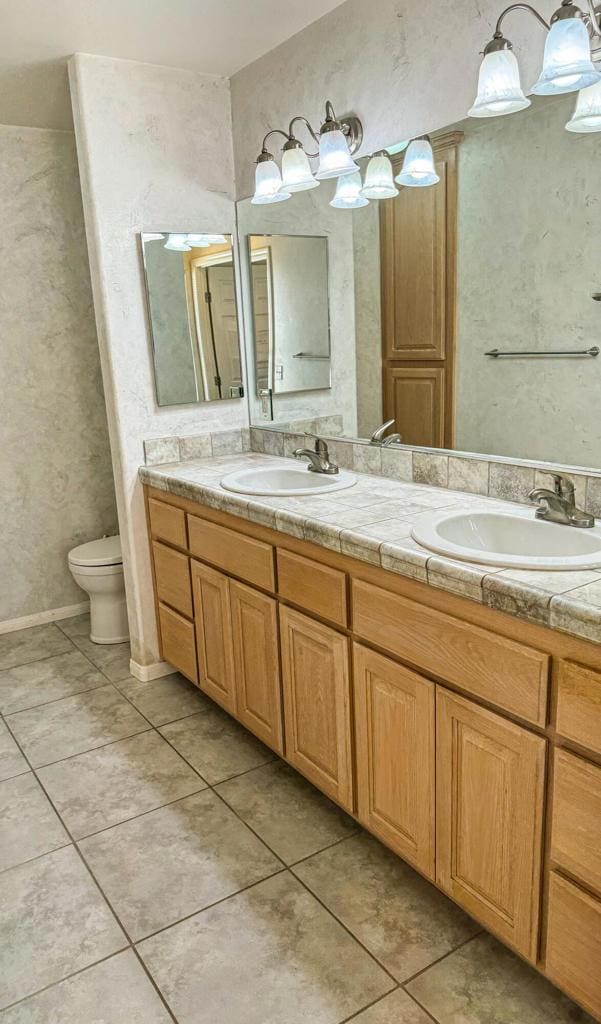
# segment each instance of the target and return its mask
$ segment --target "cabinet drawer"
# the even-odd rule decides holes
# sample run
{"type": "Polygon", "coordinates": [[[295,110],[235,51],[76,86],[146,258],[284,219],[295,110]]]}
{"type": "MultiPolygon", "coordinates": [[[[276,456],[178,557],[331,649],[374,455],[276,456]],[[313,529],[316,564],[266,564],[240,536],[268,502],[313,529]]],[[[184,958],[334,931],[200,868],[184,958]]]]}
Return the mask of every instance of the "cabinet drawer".
{"type": "Polygon", "coordinates": [[[555,760],[551,850],[551,858],[556,864],[601,893],[601,768],[581,758],[562,750],[557,750],[555,760]]]}
{"type": "Polygon", "coordinates": [[[546,720],[548,665],[549,660],[547,655],[440,612],[358,580],[352,580],[353,629],[357,635],[407,660],[418,669],[424,670],[526,720],[542,726],[546,720]]]}
{"type": "Polygon", "coordinates": [[[161,637],[162,657],[190,680],[197,682],[197,670],[195,644],[195,633],[193,624],[165,605],[159,603],[159,621],[161,637]]]}
{"type": "Polygon", "coordinates": [[[570,995],[597,1018],[601,1020],[601,973],[599,969],[601,962],[601,903],[552,871],[550,877],[546,959],[545,970],[549,978],[570,995]]]}
{"type": "Polygon", "coordinates": [[[278,575],[278,591],[282,597],[308,610],[341,626],[347,626],[347,600],[346,577],[344,573],[304,557],[278,548],[277,553],[278,575]]]}
{"type": "Polygon", "coordinates": [[[556,728],[560,734],[601,754],[601,673],[567,660],[562,660],[559,667],[556,728]]]}
{"type": "Polygon", "coordinates": [[[188,514],[189,547],[192,553],[203,560],[271,592],[275,589],[274,559],[272,546],[232,530],[188,514]]]}
{"type": "Polygon", "coordinates": [[[183,554],[155,541],[152,545],[157,596],[160,601],[167,604],[191,618],[193,614],[193,610],[190,577],[189,558],[183,554]]]}
{"type": "Polygon", "coordinates": [[[182,510],[157,500],[150,498],[148,502],[151,536],[182,548],[187,548],[187,540],[185,514],[182,510]]]}

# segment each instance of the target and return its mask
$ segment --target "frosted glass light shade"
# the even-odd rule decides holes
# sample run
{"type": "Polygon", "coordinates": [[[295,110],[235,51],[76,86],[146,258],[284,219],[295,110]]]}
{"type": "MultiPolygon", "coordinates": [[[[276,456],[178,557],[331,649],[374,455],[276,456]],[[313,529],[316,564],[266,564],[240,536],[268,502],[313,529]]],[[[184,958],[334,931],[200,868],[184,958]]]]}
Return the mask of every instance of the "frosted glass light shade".
{"type": "Polygon", "coordinates": [[[475,102],[468,112],[468,116],[482,118],[500,116],[527,108],[530,104],[530,100],[526,98],[521,88],[519,68],[515,54],[509,49],[495,50],[485,55],[482,61],[479,74],[478,93],[475,102]]]}
{"type": "Polygon", "coordinates": [[[338,179],[335,196],[330,202],[331,207],[345,209],[354,209],[363,207],[369,205],[369,201],[361,195],[362,183],[361,175],[358,171],[351,174],[342,176],[338,179]]]}
{"type": "Polygon", "coordinates": [[[361,191],[362,197],[369,199],[383,199],[392,198],[398,195],[398,190],[394,184],[392,164],[388,156],[381,154],[375,154],[369,161],[366,172],[364,185],[361,191]]]}
{"type": "Polygon", "coordinates": [[[287,192],[281,191],[282,181],[280,171],[274,160],[265,160],[257,163],[255,174],[255,193],[251,201],[252,204],[259,205],[280,202],[289,199],[291,194],[287,192]]]}
{"type": "Polygon", "coordinates": [[[291,193],[312,189],[318,187],[319,183],[313,176],[307,155],[301,147],[285,150],[282,159],[282,187],[283,191],[291,193]]]}
{"type": "Polygon", "coordinates": [[[601,81],[601,75],[595,68],[591,60],[590,40],[585,23],[581,18],[566,18],[553,23],[546,39],[542,71],[532,90],[537,95],[555,95],[580,90],[601,81]]]}
{"type": "Polygon", "coordinates": [[[168,250],[182,252],[190,251],[191,247],[188,243],[186,234],[181,233],[170,233],[164,247],[168,250]]]}
{"type": "Polygon", "coordinates": [[[348,146],[346,139],[341,130],[324,131],[320,136],[319,149],[319,167],[315,176],[318,181],[346,175],[359,170],[359,167],[352,158],[348,146]]]}
{"type": "Polygon", "coordinates": [[[200,234],[189,233],[186,237],[187,242],[189,246],[196,248],[208,247],[211,243],[206,235],[200,234]]]}
{"type": "Polygon", "coordinates": [[[566,130],[577,133],[588,133],[601,132],[601,83],[597,83],[584,89],[579,92],[575,110],[573,116],[566,125],[566,130]]]}
{"type": "Polygon", "coordinates": [[[440,180],[435,168],[432,148],[430,142],[426,139],[415,139],[410,144],[406,152],[401,172],[396,176],[395,181],[405,186],[414,187],[423,187],[437,184],[440,180]]]}

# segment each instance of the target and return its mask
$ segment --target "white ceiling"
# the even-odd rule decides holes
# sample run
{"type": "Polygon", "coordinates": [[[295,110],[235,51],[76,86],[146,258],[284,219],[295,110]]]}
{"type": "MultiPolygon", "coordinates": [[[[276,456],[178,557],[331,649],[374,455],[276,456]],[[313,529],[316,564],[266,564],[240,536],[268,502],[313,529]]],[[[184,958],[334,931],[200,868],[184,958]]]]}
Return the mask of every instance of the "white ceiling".
{"type": "Polygon", "coordinates": [[[228,77],[339,5],[341,0],[245,0],[0,0],[0,122],[48,127],[69,127],[70,112],[65,70],[66,60],[74,52],[92,53],[196,70],[228,77]]]}

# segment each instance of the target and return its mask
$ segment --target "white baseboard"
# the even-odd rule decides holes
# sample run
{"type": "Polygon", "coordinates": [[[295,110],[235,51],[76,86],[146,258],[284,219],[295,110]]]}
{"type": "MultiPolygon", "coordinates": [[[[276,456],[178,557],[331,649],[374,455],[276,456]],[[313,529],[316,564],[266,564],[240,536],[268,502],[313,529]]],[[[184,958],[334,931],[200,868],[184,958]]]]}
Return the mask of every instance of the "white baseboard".
{"type": "Polygon", "coordinates": [[[170,664],[164,661],[159,662],[148,665],[142,665],[130,659],[130,673],[137,679],[143,682],[149,682],[166,676],[172,674],[176,671],[170,664]]]}
{"type": "Polygon", "coordinates": [[[31,615],[0,622],[0,634],[3,634],[55,621],[66,618],[71,618],[89,611],[89,600],[78,604],[66,606],[37,613],[31,615]]]}

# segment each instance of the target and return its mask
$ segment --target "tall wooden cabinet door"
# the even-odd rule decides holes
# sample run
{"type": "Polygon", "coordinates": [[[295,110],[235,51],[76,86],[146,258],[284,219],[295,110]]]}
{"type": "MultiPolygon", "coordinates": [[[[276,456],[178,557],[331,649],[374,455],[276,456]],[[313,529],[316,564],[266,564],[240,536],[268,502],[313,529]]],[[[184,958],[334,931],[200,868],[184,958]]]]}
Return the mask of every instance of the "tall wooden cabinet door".
{"type": "Polygon", "coordinates": [[[199,673],[199,687],[230,713],[236,714],[235,682],[228,580],[222,573],[192,560],[191,566],[199,673]]]}
{"type": "Polygon", "coordinates": [[[471,914],[532,962],[537,953],[545,758],[545,740],[491,712],[437,687],[437,881],[442,888],[471,914]]]}
{"type": "Polygon", "coordinates": [[[285,725],[285,750],[288,761],[343,807],[352,811],[353,793],[350,707],[350,688],[348,640],[338,632],[286,607],[280,606],[282,661],[285,725]]]}
{"type": "Polygon", "coordinates": [[[230,597],[236,689],[237,718],[264,742],[278,753],[283,753],[282,715],[277,635],[278,631],[276,602],[271,598],[249,587],[230,580],[230,597]]]}
{"type": "Polygon", "coordinates": [[[443,447],[445,439],[445,369],[439,366],[419,367],[412,365],[385,365],[384,370],[384,381],[386,416],[394,419],[396,429],[405,443],[413,445],[443,447]]]}
{"type": "Polygon", "coordinates": [[[435,686],[429,680],[356,643],[353,653],[357,760],[357,793],[358,815],[362,823],[398,853],[433,879],[435,862],[435,686]]]}

